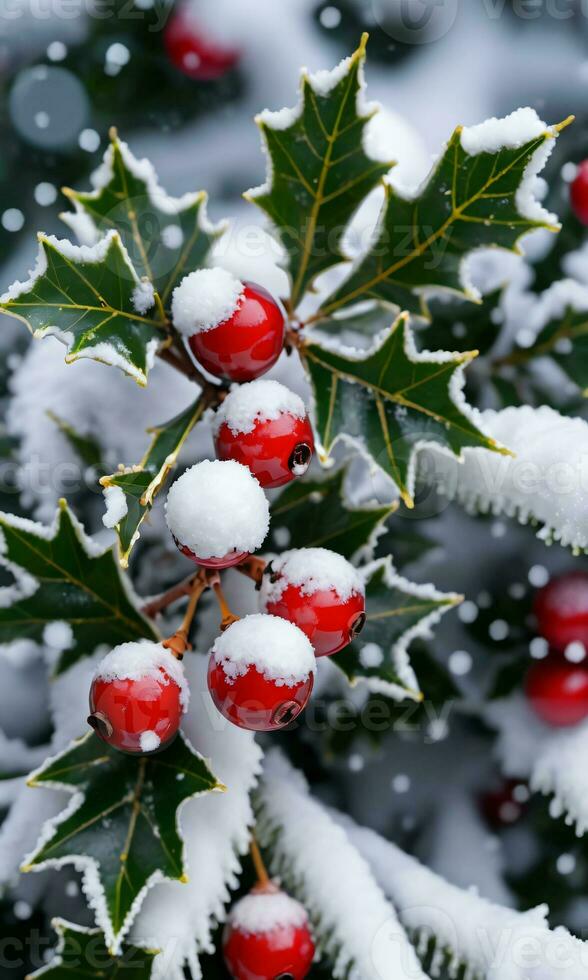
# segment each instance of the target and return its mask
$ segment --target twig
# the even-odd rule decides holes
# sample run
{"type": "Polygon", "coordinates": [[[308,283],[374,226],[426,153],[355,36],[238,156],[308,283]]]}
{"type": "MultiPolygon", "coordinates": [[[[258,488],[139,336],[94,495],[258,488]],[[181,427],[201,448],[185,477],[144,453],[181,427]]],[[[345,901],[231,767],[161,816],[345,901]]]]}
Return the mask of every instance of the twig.
{"type": "Polygon", "coordinates": [[[220,630],[223,632],[231,625],[239,619],[231,610],[227,602],[223,592],[218,572],[216,573],[209,573],[209,584],[212,588],[214,592],[220,608],[221,614],[220,630]]]}
{"type": "Polygon", "coordinates": [[[163,641],[163,646],[171,651],[175,657],[179,660],[183,659],[185,652],[191,648],[188,638],[189,633],[199,600],[205,589],[209,587],[208,575],[205,570],[201,570],[194,578],[190,595],[190,599],[182,622],[178,630],[171,636],[163,641]]]}
{"type": "Polygon", "coordinates": [[[250,852],[252,860],[256,873],[258,886],[265,890],[271,883],[271,880],[266,868],[257,842],[253,834],[250,840],[250,852]]]}
{"type": "Polygon", "coordinates": [[[155,598],[143,606],[142,613],[149,618],[155,618],[159,613],[163,611],[170,605],[185,596],[191,593],[195,580],[200,573],[192,574],[165,592],[155,598]]]}
{"type": "Polygon", "coordinates": [[[267,562],[263,559],[251,556],[234,567],[237,571],[253,580],[256,585],[256,590],[260,589],[264,572],[267,566],[267,562]]]}

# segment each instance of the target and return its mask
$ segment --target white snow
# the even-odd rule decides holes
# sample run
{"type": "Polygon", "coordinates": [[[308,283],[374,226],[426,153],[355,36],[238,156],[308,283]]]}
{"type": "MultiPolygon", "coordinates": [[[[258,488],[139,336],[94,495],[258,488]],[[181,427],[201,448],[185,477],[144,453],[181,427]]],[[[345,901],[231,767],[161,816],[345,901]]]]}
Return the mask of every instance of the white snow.
{"type": "Polygon", "coordinates": [[[44,627],[43,634],[43,642],[54,651],[64,651],[70,648],[74,645],[74,636],[72,628],[68,622],[55,620],[44,627]]]}
{"type": "Polygon", "coordinates": [[[300,928],[307,924],[308,916],[303,906],[284,892],[280,890],[275,892],[254,891],[244,897],[233,906],[228,920],[230,924],[241,932],[247,934],[267,933],[273,930],[286,927],[300,928]]]}
{"type": "Polygon", "coordinates": [[[315,658],[313,649],[307,637],[297,626],[279,617],[259,613],[246,616],[234,623],[217,638],[212,648],[212,655],[229,679],[233,680],[247,673],[250,667],[256,668],[266,679],[275,681],[276,686],[294,686],[307,680],[315,670],[315,658]]]}
{"type": "Polygon", "coordinates": [[[121,487],[115,486],[108,486],[102,491],[106,504],[106,511],[102,518],[104,526],[108,528],[116,528],[128,513],[127,499],[121,487]]]}
{"type": "Polygon", "coordinates": [[[324,548],[301,548],[284,552],[276,558],[272,558],[272,575],[264,575],[262,582],[261,599],[264,609],[269,603],[278,602],[286,588],[290,585],[297,586],[302,596],[310,596],[319,591],[334,591],[344,603],[354,594],[365,595],[365,586],[361,575],[346,559],[337,553],[324,548]],[[279,577],[274,580],[274,574],[279,577]]]}
{"type": "Polygon", "coordinates": [[[308,911],[320,949],[331,959],[333,977],[338,980],[426,980],[426,976],[391,904],[387,902],[364,860],[352,844],[341,826],[336,823],[319,802],[311,797],[304,779],[275,749],[266,758],[260,796],[260,809],[257,830],[261,842],[272,850],[272,872],[282,877],[289,891],[297,897],[308,911]]]}
{"type": "Polygon", "coordinates": [[[180,701],[185,713],[189,703],[190,692],[186,681],[182,664],[171,652],[160,644],[147,640],[140,640],[121,644],[111,650],[99,664],[94,676],[102,681],[119,680],[136,680],[150,678],[164,686],[174,681],[180,690],[180,701]]]}
{"type": "Polygon", "coordinates": [[[268,421],[277,419],[283,414],[289,414],[301,420],[306,416],[305,404],[300,397],[285,386],[274,380],[260,379],[244,384],[234,385],[214,416],[213,427],[216,434],[225,422],[233,434],[246,434],[252,432],[257,421],[268,421]]]}
{"type": "Polygon", "coordinates": [[[464,150],[470,155],[476,155],[484,152],[489,153],[497,153],[501,148],[516,149],[550,131],[545,123],[540,119],[535,110],[529,107],[520,108],[504,118],[493,117],[479,124],[463,128],[461,132],[461,143],[464,150]]]}
{"type": "Polygon", "coordinates": [[[155,301],[155,297],[153,284],[149,281],[144,279],[135,286],[132,295],[132,301],[135,311],[141,315],[145,315],[153,306],[155,301]]]}
{"type": "Polygon", "coordinates": [[[191,704],[181,726],[189,739],[210,762],[212,770],[228,787],[226,793],[207,795],[186,803],[180,815],[180,827],[185,843],[185,863],[188,881],[157,884],[148,892],[129,939],[162,950],[154,965],[153,980],[184,980],[183,963],[189,966],[193,977],[199,977],[198,952],[212,952],[212,941],[216,923],[223,921],[231,889],[236,889],[241,868],[240,857],[249,848],[249,827],[253,824],[250,794],[257,780],[262,752],[252,734],[224,721],[212,703],[207,686],[207,658],[195,655],[185,660],[185,669],[192,692],[191,704]]]}
{"type": "Polygon", "coordinates": [[[188,274],[174,290],[172,297],[172,318],[174,325],[183,335],[188,336],[213,329],[231,317],[241,304],[244,285],[225,269],[218,267],[213,269],[201,269],[188,274]]]}
{"type": "Polygon", "coordinates": [[[432,449],[428,460],[431,465],[429,477],[446,497],[457,500],[471,513],[479,512],[516,517],[521,523],[536,522],[543,526],[537,535],[546,542],[557,541],[563,545],[582,550],[588,549],[588,517],[585,504],[585,489],[588,479],[588,425],[583,419],[564,416],[547,406],[534,409],[528,405],[496,412],[489,410],[482,413],[483,430],[511,450],[515,456],[503,456],[484,449],[464,449],[462,465],[432,449]]]}
{"type": "Polygon", "coordinates": [[[212,461],[206,460],[190,468],[171,485],[166,502],[166,518],[169,529],[176,539],[200,558],[223,557],[234,550],[241,552],[254,552],[261,546],[269,528],[269,504],[258,482],[246,467],[234,461],[212,461]]]}
{"type": "Polygon", "coordinates": [[[588,286],[588,242],[584,242],[578,249],[568,253],[562,257],[561,264],[562,268],[566,275],[572,278],[583,284],[588,286]]]}
{"type": "Polygon", "coordinates": [[[142,751],[146,753],[157,751],[162,741],[155,731],[147,730],[142,733],[140,737],[140,746],[142,751]]]}

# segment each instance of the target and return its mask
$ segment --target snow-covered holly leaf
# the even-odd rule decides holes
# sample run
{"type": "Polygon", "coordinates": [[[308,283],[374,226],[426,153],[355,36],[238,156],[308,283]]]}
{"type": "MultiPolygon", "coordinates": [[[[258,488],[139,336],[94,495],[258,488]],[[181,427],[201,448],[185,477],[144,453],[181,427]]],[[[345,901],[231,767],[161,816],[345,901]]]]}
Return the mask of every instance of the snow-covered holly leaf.
{"type": "Polygon", "coordinates": [[[432,626],[438,622],[443,614],[462,600],[461,596],[439,592],[432,585],[417,585],[399,576],[395,571],[390,557],[374,561],[362,570],[366,585],[366,624],[356,640],[348,647],[331,658],[353,685],[362,680],[374,691],[385,694],[397,700],[407,697],[419,700],[423,697],[408,656],[408,649],[412,638],[428,635],[432,626]]]}
{"type": "Polygon", "coordinates": [[[192,797],[223,789],[204,760],[181,735],[164,752],[139,758],[124,754],[108,746],[90,732],[32,774],[28,783],[34,787],[48,787],[74,794],[71,803],[44,831],[36,850],[25,861],[24,871],[71,864],[84,872],[85,893],[90,894],[98,925],[105,933],[108,947],[116,951],[129,928],[150,885],[162,880],[187,880],[183,856],[184,845],[179,830],[179,813],[183,804],[192,797]]]}
{"type": "Polygon", "coordinates": [[[137,160],[124,142],[120,141],[116,132],[112,129],[110,146],[106,152],[103,163],[94,179],[95,189],[90,192],[80,192],[65,188],[64,193],[75,206],[75,212],[62,215],[62,219],[76,232],[80,222],[89,219],[99,234],[115,229],[119,234],[139,274],[149,279],[166,306],[173,289],[185,275],[203,265],[214,242],[224,229],[224,225],[213,226],[206,218],[207,195],[203,192],[189,193],[180,198],[169,197],[159,185],[154,169],[147,159],[137,160]]]}
{"type": "Polygon", "coordinates": [[[290,308],[294,309],[318,273],[343,260],[341,241],[348,222],[365,197],[389,170],[393,163],[374,159],[366,151],[363,140],[366,125],[377,109],[363,103],[363,69],[367,36],[365,34],[357,51],[333,70],[302,75],[300,105],[292,110],[266,111],[257,117],[269,158],[270,166],[267,183],[245,195],[269,215],[288,254],[291,285],[290,308]]]}
{"type": "Polygon", "coordinates": [[[542,168],[558,133],[569,121],[548,128],[531,108],[519,110],[503,120],[490,120],[478,126],[457,128],[425,184],[412,195],[399,193],[386,182],[386,197],[376,235],[367,252],[333,294],[325,300],[321,313],[328,316],[338,309],[373,298],[415,313],[426,312],[426,292],[436,289],[451,290],[471,299],[477,298],[468,283],[465,261],[473,250],[486,246],[516,249],[520,236],[537,227],[558,230],[556,218],[543,209],[533,195],[533,179],[542,168]]]}
{"type": "Polygon", "coordinates": [[[128,980],[147,980],[151,976],[153,963],[156,953],[133,945],[123,945],[118,955],[114,957],[105,945],[103,933],[98,929],[90,929],[56,918],[52,924],[58,935],[58,944],[49,963],[29,976],[26,980],[35,980],[40,977],[47,977],[53,980],[95,980],[113,980],[122,975],[128,980]]]}
{"type": "Polygon", "coordinates": [[[108,509],[103,522],[109,527],[116,527],[119,540],[119,560],[123,568],[127,567],[131,552],[140,535],[140,527],[152,506],[155,497],[161,489],[174,466],[179,452],[192,429],[202,416],[206,406],[200,397],[183,412],[168,422],[149,430],[154,435],[145,455],[137,466],[123,467],[118,471],[101,479],[108,509]]]}
{"type": "Polygon", "coordinates": [[[576,308],[570,305],[566,308],[562,315],[548,321],[539,332],[532,346],[513,353],[508,362],[514,365],[524,364],[537,357],[549,357],[555,361],[566,375],[581,389],[584,396],[588,395],[588,290],[583,290],[584,307],[576,308]]]}
{"type": "Polygon", "coordinates": [[[153,286],[139,278],[118,233],[112,230],[94,247],[76,246],[51,236],[39,235],[39,252],[36,266],[27,282],[16,282],[0,298],[0,310],[25,322],[36,339],[54,334],[67,346],[66,360],[69,364],[82,357],[88,357],[120,368],[143,386],[157,350],[166,337],[162,315],[154,304],[153,286]]]}
{"type": "Polygon", "coordinates": [[[378,532],[395,509],[396,505],[388,506],[368,505],[360,507],[350,505],[345,496],[346,469],[342,469],[322,480],[298,480],[290,484],[273,503],[271,510],[270,547],[278,551],[286,547],[326,547],[350,559],[365,549],[371,549],[375,544],[378,532]]]}
{"type": "Polygon", "coordinates": [[[53,630],[52,646],[61,650],[57,671],[62,672],[83,657],[91,654],[101,643],[111,646],[141,637],[158,639],[153,627],[136,607],[129,586],[119,570],[111,549],[105,550],[88,537],[65,503],[61,500],[53,526],[49,527],[11,515],[0,513],[0,564],[14,576],[14,583],[0,590],[0,644],[9,644],[15,640],[28,639],[41,643],[47,636],[46,630],[53,630]]]}
{"type": "Polygon", "coordinates": [[[461,395],[464,367],[475,357],[474,353],[461,354],[417,352],[407,318],[401,315],[382,339],[366,352],[344,350],[304,340],[300,349],[313,387],[316,428],[322,456],[325,460],[338,440],[351,441],[371,457],[395,482],[405,503],[412,508],[415,483],[415,454],[424,444],[433,443],[459,457],[465,446],[480,446],[500,452],[507,452],[480,431],[472,412],[461,395]]]}

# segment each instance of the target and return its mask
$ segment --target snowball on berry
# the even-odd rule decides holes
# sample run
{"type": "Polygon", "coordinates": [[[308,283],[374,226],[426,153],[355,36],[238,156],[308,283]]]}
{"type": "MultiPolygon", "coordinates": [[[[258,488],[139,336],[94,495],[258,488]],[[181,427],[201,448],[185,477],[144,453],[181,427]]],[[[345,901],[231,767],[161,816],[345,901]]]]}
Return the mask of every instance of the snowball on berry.
{"type": "Polygon", "coordinates": [[[225,567],[236,563],[261,546],[269,527],[269,504],[258,482],[246,467],[234,461],[203,461],[190,468],[171,485],[165,507],[167,524],[180,550],[194,561],[216,567],[225,567]]]}
{"type": "Polygon", "coordinates": [[[116,748],[129,753],[149,753],[164,747],[170,743],[177,733],[182,715],[188,708],[189,692],[181,663],[161,644],[146,640],[121,644],[114,648],[100,663],[93,678],[90,693],[90,715],[87,721],[101,739],[116,748]]]}
{"type": "Polygon", "coordinates": [[[280,305],[264,288],[253,283],[243,283],[223,268],[198,270],[186,276],[174,291],[172,299],[172,317],[174,325],[187,339],[193,354],[210,374],[238,382],[251,381],[267,371],[277,361],[283,348],[285,329],[285,319],[280,305]]]}
{"type": "Polygon", "coordinates": [[[209,690],[216,706],[226,718],[238,726],[252,730],[269,731],[285,727],[303,710],[310,696],[314,680],[315,660],[313,649],[305,634],[293,624],[277,617],[263,614],[252,614],[237,621],[216,639],[211,652],[208,678],[209,690]]]}
{"type": "Polygon", "coordinates": [[[213,425],[214,438],[217,455],[222,459],[234,459],[248,466],[264,488],[274,488],[284,485],[308,470],[314,448],[314,438],[304,403],[300,397],[277,381],[261,379],[245,384],[234,386],[215,414],[213,425]]]}
{"type": "Polygon", "coordinates": [[[343,648],[359,633],[365,622],[365,588],[362,578],[355,568],[341,555],[324,548],[303,548],[289,551],[272,560],[263,577],[261,589],[261,607],[267,612],[293,622],[306,634],[313,646],[317,656],[330,655],[343,648]]]}
{"type": "Polygon", "coordinates": [[[189,77],[202,81],[210,81],[221,78],[239,62],[239,50],[235,47],[229,46],[211,35],[194,17],[191,7],[181,6],[172,15],[164,31],[164,44],[170,59],[177,69],[189,77]]]}
{"type": "Polygon", "coordinates": [[[314,944],[309,930],[307,914],[303,906],[272,884],[256,887],[233,907],[223,934],[223,950],[227,968],[235,980],[249,980],[254,976],[263,980],[285,976],[300,980],[308,975],[314,956],[314,944]]]}

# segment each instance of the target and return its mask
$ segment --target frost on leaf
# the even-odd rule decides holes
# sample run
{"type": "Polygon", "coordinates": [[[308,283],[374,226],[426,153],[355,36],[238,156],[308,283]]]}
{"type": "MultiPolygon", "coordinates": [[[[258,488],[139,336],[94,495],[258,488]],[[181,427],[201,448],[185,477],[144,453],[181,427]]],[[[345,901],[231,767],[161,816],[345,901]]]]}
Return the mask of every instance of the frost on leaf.
{"type": "Polygon", "coordinates": [[[462,391],[464,366],[472,360],[474,353],[461,354],[417,352],[411,330],[405,317],[400,317],[387,332],[379,337],[368,351],[338,350],[330,344],[304,340],[301,350],[313,390],[315,422],[322,455],[326,459],[338,441],[352,442],[394,481],[407,505],[413,506],[417,452],[429,444],[439,445],[451,456],[460,457],[466,446],[480,446],[504,453],[500,444],[481,431],[479,415],[466,404],[462,391]]]}
{"type": "Polygon", "coordinates": [[[110,549],[102,550],[86,533],[62,500],[52,527],[0,513],[0,563],[14,578],[14,583],[0,590],[0,644],[7,645],[26,638],[40,644],[47,640],[47,630],[59,622],[68,630],[68,641],[61,649],[56,671],[64,671],[80,658],[90,655],[101,643],[111,647],[128,640],[140,638],[158,639],[153,628],[137,609],[128,582],[122,577],[110,549]]]}
{"type": "Polygon", "coordinates": [[[164,305],[168,305],[172,291],[185,275],[205,264],[211,248],[224,229],[224,225],[211,225],[206,216],[207,195],[203,192],[189,193],[180,198],[169,197],[159,185],[153,166],[147,159],[138,160],[113,129],[111,133],[111,145],[106,151],[102,165],[93,176],[94,190],[86,193],[65,188],[65,193],[75,207],[75,212],[62,214],[62,218],[75,232],[81,215],[91,221],[97,236],[114,229],[118,232],[140,276],[145,276],[159,294],[164,305]]]}
{"type": "Polygon", "coordinates": [[[51,959],[46,966],[34,972],[27,980],[35,980],[40,977],[47,977],[53,980],[82,976],[87,980],[115,980],[122,970],[125,980],[150,980],[155,952],[134,946],[123,945],[118,956],[113,956],[106,947],[103,935],[99,929],[90,929],[56,918],[52,924],[58,935],[58,944],[51,959]]]}
{"type": "Polygon", "coordinates": [[[386,506],[372,504],[361,506],[349,503],[345,492],[346,470],[343,468],[321,480],[296,480],[283,490],[272,505],[269,537],[271,550],[280,551],[292,544],[298,548],[321,547],[330,549],[350,560],[362,554],[371,558],[378,539],[384,532],[385,522],[396,509],[396,503],[386,506]]]}
{"type": "Polygon", "coordinates": [[[544,210],[534,196],[534,179],[546,162],[558,133],[567,122],[555,127],[545,126],[532,109],[524,109],[503,120],[489,120],[480,126],[467,129],[458,127],[426,181],[413,195],[401,194],[387,182],[385,201],[374,240],[345,280],[322,305],[321,314],[328,316],[338,310],[368,299],[378,300],[413,313],[426,312],[426,293],[439,289],[452,291],[473,299],[479,298],[468,282],[465,261],[472,251],[487,246],[515,249],[522,234],[536,228],[558,229],[556,218],[544,210]]]}
{"type": "Polygon", "coordinates": [[[175,881],[158,884],[150,890],[134,924],[131,935],[132,941],[162,950],[154,965],[153,980],[184,980],[183,965],[189,966],[192,976],[200,976],[198,954],[212,952],[214,944],[213,935],[216,924],[223,921],[231,890],[237,888],[241,869],[240,857],[248,850],[253,815],[250,796],[258,778],[262,753],[252,734],[231,725],[217,726],[218,715],[206,688],[207,660],[200,655],[185,659],[185,672],[192,691],[191,704],[183,720],[183,729],[191,741],[211,763],[215,772],[228,788],[226,794],[213,793],[186,803],[181,812],[180,824],[185,847],[184,861],[188,878],[185,884],[175,881]]]}
{"type": "Polygon", "coordinates": [[[179,831],[179,812],[186,800],[223,788],[200,756],[181,735],[164,753],[138,758],[114,750],[90,733],[46,763],[29,778],[29,786],[47,787],[73,794],[70,804],[57,818],[46,825],[36,849],[26,860],[23,870],[27,871],[70,864],[84,873],[83,887],[110,949],[118,949],[140,907],[148,888],[157,881],[185,878],[184,843],[179,831]]]}
{"type": "Polygon", "coordinates": [[[588,438],[588,424],[583,419],[564,416],[547,406],[536,408],[521,406],[496,412],[491,410],[481,413],[481,421],[486,431],[498,441],[506,440],[513,455],[508,457],[489,453],[483,449],[470,448],[464,449],[462,465],[455,465],[453,460],[434,451],[426,455],[427,476],[447,498],[458,500],[470,513],[505,514],[522,522],[540,525],[538,536],[547,543],[556,541],[577,551],[588,551],[588,521],[585,490],[587,478],[588,438]]]}
{"type": "Polygon", "coordinates": [[[159,312],[154,308],[142,313],[137,310],[136,292],[141,282],[118,233],[112,230],[94,247],[72,245],[67,241],[40,234],[37,264],[27,281],[14,283],[0,298],[0,310],[25,322],[35,338],[54,335],[67,346],[66,362],[70,363],[82,357],[89,357],[121,369],[141,385],[145,384],[156,353],[165,338],[164,324],[159,312]]]}
{"type": "Polygon", "coordinates": [[[483,980],[528,980],[530,976],[541,978],[551,976],[556,963],[566,963],[565,977],[575,978],[582,975],[587,951],[586,944],[574,938],[564,928],[550,930],[546,921],[547,907],[542,905],[524,912],[518,912],[489,901],[472,891],[458,888],[430,870],[373,831],[359,827],[345,819],[343,824],[353,844],[368,862],[379,884],[396,909],[403,925],[414,940],[416,948],[427,964],[430,976],[448,975],[483,980]],[[520,955],[523,948],[533,949],[533,970],[528,973],[528,961],[520,955]]]}
{"type": "Polygon", "coordinates": [[[104,522],[107,527],[116,527],[119,541],[119,559],[123,568],[127,567],[131,552],[140,535],[140,527],[152,507],[155,496],[159,493],[176,463],[178,455],[193,428],[201,418],[205,407],[200,395],[192,405],[168,422],[149,430],[152,434],[152,440],[144,456],[138,465],[121,468],[116,472],[101,479],[107,506],[104,522]],[[113,500],[112,495],[114,490],[120,491],[113,500]]]}
{"type": "Polygon", "coordinates": [[[422,699],[418,682],[409,659],[408,648],[413,638],[430,636],[431,627],[439,621],[442,615],[461,601],[461,595],[440,593],[432,585],[416,585],[398,575],[393,568],[391,557],[387,557],[373,562],[360,570],[366,589],[366,623],[358,637],[346,648],[331,658],[352,684],[364,681],[370,690],[384,694],[397,700],[405,698],[422,699]]]}
{"type": "Polygon", "coordinates": [[[265,760],[264,775],[259,794],[259,815],[257,827],[262,845],[268,848],[273,873],[280,876],[287,888],[305,907],[310,917],[320,953],[328,959],[334,980],[427,980],[395,912],[372,876],[367,864],[352,844],[343,828],[337,825],[322,805],[311,797],[303,776],[294,770],[281,754],[274,750],[265,760]]]}
{"type": "Polygon", "coordinates": [[[290,307],[294,310],[318,273],[344,260],[341,243],[348,222],[363,200],[389,170],[393,162],[373,159],[362,142],[366,126],[378,107],[363,104],[363,69],[367,36],[364,36],[357,51],[331,72],[302,73],[300,104],[296,109],[275,112],[265,111],[257,117],[269,159],[268,181],[262,186],[245,195],[268,214],[288,254],[291,283],[290,307]]]}

